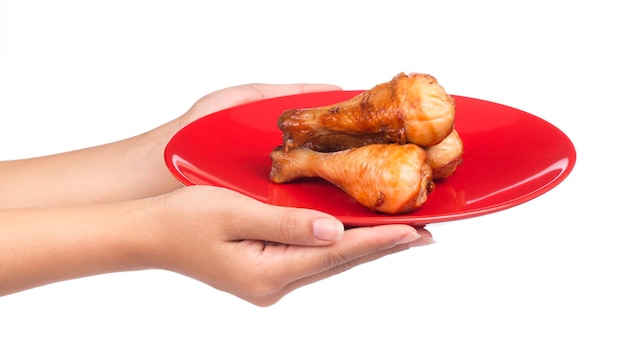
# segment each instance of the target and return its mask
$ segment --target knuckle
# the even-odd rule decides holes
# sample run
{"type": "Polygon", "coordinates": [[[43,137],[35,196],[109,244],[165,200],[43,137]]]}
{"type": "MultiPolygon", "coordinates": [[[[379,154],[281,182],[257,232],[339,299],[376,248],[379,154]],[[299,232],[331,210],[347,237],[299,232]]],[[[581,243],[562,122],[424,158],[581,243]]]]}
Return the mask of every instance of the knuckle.
{"type": "Polygon", "coordinates": [[[298,222],[298,215],[296,211],[292,210],[288,210],[282,215],[280,223],[280,232],[279,230],[280,235],[284,241],[292,241],[297,238],[298,222]]]}
{"type": "Polygon", "coordinates": [[[330,275],[334,275],[339,274],[351,269],[355,266],[352,259],[347,255],[341,251],[337,251],[329,255],[328,254],[327,263],[327,269],[330,275]]]}
{"type": "Polygon", "coordinates": [[[340,264],[333,267],[328,270],[330,276],[338,275],[351,269],[355,266],[350,263],[343,263],[345,264],[340,264]]]}

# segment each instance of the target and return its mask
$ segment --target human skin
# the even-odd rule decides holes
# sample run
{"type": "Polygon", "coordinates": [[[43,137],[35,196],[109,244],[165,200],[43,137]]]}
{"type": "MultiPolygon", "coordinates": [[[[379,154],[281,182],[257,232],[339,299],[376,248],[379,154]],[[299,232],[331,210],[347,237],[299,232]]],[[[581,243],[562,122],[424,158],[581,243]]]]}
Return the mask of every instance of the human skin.
{"type": "Polygon", "coordinates": [[[145,133],[112,143],[64,153],[27,159],[0,162],[0,296],[55,282],[113,272],[152,269],[169,270],[193,278],[259,306],[270,306],[293,290],[387,255],[434,242],[429,232],[406,225],[390,225],[347,229],[333,216],[314,210],[269,205],[224,188],[208,186],[183,186],[171,176],[163,160],[163,151],[170,138],[179,130],[196,119],[219,110],[248,102],[284,95],[338,89],[333,85],[303,84],[278,85],[250,84],[220,90],[203,97],[181,116],[145,133]],[[81,166],[80,173],[68,167],[81,166]]]}

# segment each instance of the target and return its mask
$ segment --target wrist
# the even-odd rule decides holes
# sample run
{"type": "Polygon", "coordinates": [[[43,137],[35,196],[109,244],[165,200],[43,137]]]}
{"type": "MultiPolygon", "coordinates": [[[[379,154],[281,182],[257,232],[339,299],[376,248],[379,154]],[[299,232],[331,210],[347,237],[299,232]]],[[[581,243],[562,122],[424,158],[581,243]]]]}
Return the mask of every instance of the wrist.
{"type": "Polygon", "coordinates": [[[168,194],[137,201],[133,201],[141,204],[138,208],[137,223],[142,226],[136,235],[132,245],[128,248],[137,256],[138,266],[147,269],[152,269],[173,270],[177,259],[177,246],[174,240],[177,230],[176,217],[172,217],[172,212],[166,202],[168,194]]]}

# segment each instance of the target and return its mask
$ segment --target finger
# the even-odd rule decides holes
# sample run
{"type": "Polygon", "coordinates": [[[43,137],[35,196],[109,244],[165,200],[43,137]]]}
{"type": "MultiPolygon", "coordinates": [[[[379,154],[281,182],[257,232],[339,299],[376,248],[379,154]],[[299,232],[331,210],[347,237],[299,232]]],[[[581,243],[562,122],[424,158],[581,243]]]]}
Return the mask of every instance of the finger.
{"type": "Polygon", "coordinates": [[[341,90],[342,89],[338,86],[330,84],[316,83],[301,83],[297,84],[252,84],[244,85],[234,88],[247,88],[255,90],[261,98],[265,99],[270,98],[288,95],[300,94],[314,92],[337,90],[341,90]]]}
{"type": "Polygon", "coordinates": [[[251,199],[238,204],[236,209],[238,216],[232,222],[243,220],[247,223],[236,223],[230,227],[236,231],[232,237],[244,240],[261,240],[280,244],[306,246],[320,246],[330,244],[342,239],[344,232],[344,225],[337,219],[331,215],[315,210],[275,206],[266,204],[251,199]]]}
{"type": "Polygon", "coordinates": [[[275,292],[263,295],[249,295],[247,300],[252,303],[261,306],[268,306],[277,302],[286,295],[295,290],[302,287],[330,277],[346,271],[352,268],[381,258],[388,255],[407,250],[411,248],[431,244],[435,242],[428,230],[421,229],[417,232],[422,236],[411,242],[401,243],[385,249],[379,250],[363,256],[321,271],[295,280],[286,284],[281,288],[275,290],[275,292]]]}
{"type": "Polygon", "coordinates": [[[302,278],[286,285],[284,289],[287,293],[297,288],[319,281],[349,270],[355,267],[381,258],[385,256],[393,254],[416,247],[423,246],[435,243],[435,241],[429,231],[422,229],[417,232],[421,235],[419,238],[411,242],[402,243],[386,249],[376,251],[346,262],[338,264],[326,270],[324,270],[316,274],[302,278]]]}
{"type": "Polygon", "coordinates": [[[340,90],[341,88],[337,86],[329,84],[250,84],[235,86],[219,90],[207,95],[199,100],[190,111],[191,115],[196,109],[201,109],[204,112],[214,112],[231,107],[240,105],[251,102],[282,96],[292,95],[313,92],[340,90]]]}
{"type": "Polygon", "coordinates": [[[264,256],[273,261],[266,264],[268,268],[267,272],[273,272],[285,284],[313,275],[326,272],[329,276],[344,271],[358,264],[358,260],[366,261],[368,257],[375,259],[383,256],[392,251],[394,247],[422,242],[432,242],[432,235],[425,229],[416,229],[407,225],[387,225],[382,226],[358,228],[347,230],[341,240],[331,245],[313,248],[309,247],[285,246],[271,246],[264,250],[264,256]]]}

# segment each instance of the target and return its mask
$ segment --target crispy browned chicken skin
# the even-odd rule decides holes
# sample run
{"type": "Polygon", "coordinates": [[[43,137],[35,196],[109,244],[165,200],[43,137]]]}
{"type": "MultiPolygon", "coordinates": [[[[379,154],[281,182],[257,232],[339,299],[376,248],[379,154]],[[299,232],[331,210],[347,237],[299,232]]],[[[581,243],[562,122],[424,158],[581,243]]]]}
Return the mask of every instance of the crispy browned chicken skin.
{"type": "Polygon", "coordinates": [[[390,81],[376,86],[371,89],[343,102],[323,107],[287,110],[278,118],[278,125],[283,133],[283,144],[285,151],[297,147],[304,147],[323,152],[337,151],[369,144],[384,143],[413,143],[424,147],[434,145],[440,142],[451,133],[454,123],[455,108],[453,99],[449,96],[435,78],[426,74],[408,74],[400,73],[390,81]]]}
{"type": "Polygon", "coordinates": [[[424,204],[432,187],[432,171],[429,165],[425,163],[426,153],[421,147],[413,144],[371,144],[360,147],[334,152],[318,152],[303,147],[286,150],[282,147],[278,147],[271,153],[272,165],[270,176],[271,182],[284,183],[307,177],[320,177],[339,187],[361,204],[374,211],[390,214],[410,212],[424,204]]]}

